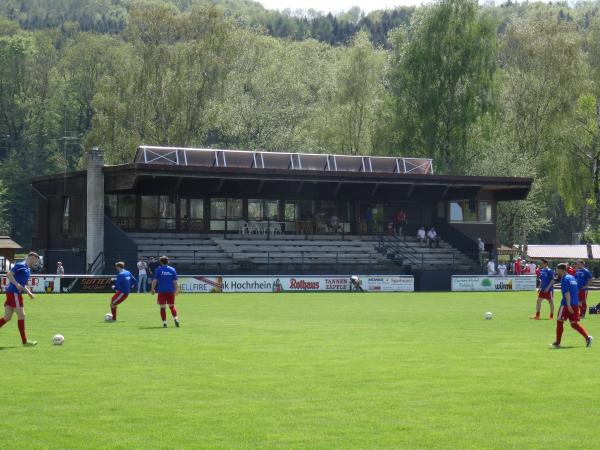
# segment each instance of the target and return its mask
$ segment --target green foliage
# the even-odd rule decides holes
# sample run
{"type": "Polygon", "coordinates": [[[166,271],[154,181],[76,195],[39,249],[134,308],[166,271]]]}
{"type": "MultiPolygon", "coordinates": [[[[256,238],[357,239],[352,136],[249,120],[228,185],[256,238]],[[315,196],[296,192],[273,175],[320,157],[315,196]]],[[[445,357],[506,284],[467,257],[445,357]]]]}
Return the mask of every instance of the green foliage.
{"type": "Polygon", "coordinates": [[[0,178],[7,193],[0,203],[7,230],[25,244],[32,238],[36,199],[23,185],[33,176],[84,167],[83,148],[100,145],[110,163],[128,162],[140,143],[360,154],[382,154],[432,157],[440,173],[529,176],[536,180],[528,201],[500,204],[498,229],[503,242],[568,241],[572,232],[600,229],[600,21],[595,4],[510,3],[479,6],[472,0],[445,0],[419,8],[399,8],[365,14],[356,8],[336,15],[307,11],[269,11],[256,2],[242,0],[7,0],[0,2],[0,178]]]}
{"type": "Polygon", "coordinates": [[[425,7],[414,17],[409,31],[397,37],[391,75],[391,81],[398,124],[409,124],[400,143],[411,152],[419,151],[434,157],[438,169],[456,174],[467,159],[465,150],[471,125],[490,108],[492,100],[493,76],[496,69],[496,41],[493,21],[478,11],[477,3],[471,0],[444,0],[429,7],[425,7]]]}

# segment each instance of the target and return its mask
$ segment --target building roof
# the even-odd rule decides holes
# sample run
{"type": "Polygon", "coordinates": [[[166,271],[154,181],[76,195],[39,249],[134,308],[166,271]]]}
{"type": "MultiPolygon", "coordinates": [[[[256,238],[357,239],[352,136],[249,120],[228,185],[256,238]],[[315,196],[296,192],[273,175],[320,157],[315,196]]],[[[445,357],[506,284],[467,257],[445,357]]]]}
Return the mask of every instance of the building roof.
{"type": "Polygon", "coordinates": [[[588,259],[587,245],[527,245],[527,257],[534,259],[544,258],[569,260],[576,259],[588,259]]]}
{"type": "Polygon", "coordinates": [[[8,236],[0,236],[0,249],[7,249],[22,250],[22,247],[8,236]]]}
{"type": "MultiPolygon", "coordinates": [[[[220,196],[247,194],[269,196],[329,198],[334,197],[368,201],[383,200],[398,200],[405,201],[474,199],[481,191],[493,192],[495,201],[518,200],[527,198],[533,178],[434,175],[430,159],[312,154],[181,148],[140,146],[132,163],[104,167],[105,192],[117,192],[178,190],[182,192],[220,196]]],[[[33,189],[42,196],[67,192],[85,193],[85,171],[32,178],[33,189]]]]}
{"type": "Polygon", "coordinates": [[[592,254],[592,258],[595,259],[600,259],[600,245],[591,245],[592,254]]]}
{"type": "Polygon", "coordinates": [[[141,145],[137,150],[134,161],[138,163],[168,166],[189,166],[222,168],[289,170],[329,172],[371,173],[392,174],[433,174],[433,160],[424,158],[416,158],[346,155],[256,151],[169,147],[141,145]]]}

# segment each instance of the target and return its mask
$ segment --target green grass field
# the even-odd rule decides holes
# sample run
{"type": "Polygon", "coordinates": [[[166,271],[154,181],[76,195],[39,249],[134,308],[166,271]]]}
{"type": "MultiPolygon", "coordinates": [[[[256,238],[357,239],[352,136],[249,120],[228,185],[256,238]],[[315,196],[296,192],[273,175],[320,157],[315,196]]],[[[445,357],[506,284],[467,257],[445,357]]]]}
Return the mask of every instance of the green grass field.
{"type": "MultiPolygon", "coordinates": [[[[177,303],[183,327],[162,329],[157,306],[149,295],[133,295],[121,306],[119,323],[103,323],[109,295],[42,295],[27,304],[29,338],[40,341],[36,348],[21,348],[15,320],[0,330],[0,363],[3,385],[0,403],[0,449],[85,448],[155,449],[160,448],[444,448],[477,449],[496,448],[583,449],[600,448],[600,387],[599,372],[600,338],[592,349],[586,349],[582,338],[567,326],[561,351],[547,349],[554,337],[554,321],[530,321],[535,293],[466,293],[362,294],[268,294],[180,295],[177,303]],[[67,338],[63,347],[51,346],[51,337],[58,332],[67,338]],[[495,319],[486,322],[481,314],[493,310],[495,319]]],[[[592,335],[600,336],[600,315],[582,321],[592,335]]],[[[593,293],[590,303],[600,301],[593,293]]]]}

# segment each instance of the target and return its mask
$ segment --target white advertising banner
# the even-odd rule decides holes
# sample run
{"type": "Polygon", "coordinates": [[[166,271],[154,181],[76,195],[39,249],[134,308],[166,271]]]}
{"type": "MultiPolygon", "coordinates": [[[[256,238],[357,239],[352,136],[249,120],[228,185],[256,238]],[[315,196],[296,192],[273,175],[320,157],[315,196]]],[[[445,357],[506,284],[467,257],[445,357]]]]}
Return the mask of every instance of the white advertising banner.
{"type": "Polygon", "coordinates": [[[363,288],[369,291],[392,292],[414,292],[414,277],[410,276],[367,276],[363,282],[363,288]]]}
{"type": "MultiPolygon", "coordinates": [[[[60,277],[54,276],[34,276],[36,275],[30,277],[29,286],[33,293],[56,293],[60,292],[60,277]]],[[[0,278],[0,282],[2,286],[2,291],[5,292],[8,282],[7,277],[3,275],[0,278]]]]}
{"type": "Polygon", "coordinates": [[[529,275],[513,276],[471,276],[453,275],[451,282],[451,291],[536,291],[536,276],[529,275]]]}
{"type": "MultiPolygon", "coordinates": [[[[179,276],[180,288],[182,292],[213,293],[226,292],[296,292],[319,291],[349,291],[350,283],[350,275],[314,276],[286,276],[179,276]]],[[[373,276],[359,275],[363,289],[367,291],[410,292],[414,291],[414,278],[410,276],[373,276]]]]}

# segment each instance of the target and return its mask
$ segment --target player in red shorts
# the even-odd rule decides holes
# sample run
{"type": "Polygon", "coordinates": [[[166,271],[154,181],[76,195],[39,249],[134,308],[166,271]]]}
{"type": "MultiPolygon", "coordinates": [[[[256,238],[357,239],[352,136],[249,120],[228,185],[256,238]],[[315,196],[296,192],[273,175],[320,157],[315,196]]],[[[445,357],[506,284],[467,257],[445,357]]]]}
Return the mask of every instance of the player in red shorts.
{"type": "Polygon", "coordinates": [[[530,318],[538,321],[540,318],[541,307],[543,300],[547,300],[550,305],[550,314],[549,318],[553,320],[554,309],[553,293],[554,289],[553,285],[554,281],[554,272],[548,265],[548,261],[542,258],[542,268],[539,275],[540,285],[536,306],[536,314],[530,318]]]}
{"type": "Polygon", "coordinates": [[[6,289],[6,296],[4,317],[0,318],[0,328],[10,321],[15,311],[18,318],[18,327],[22,341],[23,346],[31,347],[37,345],[37,341],[31,341],[27,339],[25,329],[25,319],[24,302],[22,294],[24,291],[32,300],[34,296],[27,286],[30,276],[30,268],[38,266],[40,261],[39,255],[31,251],[24,262],[16,263],[11,270],[7,273],[7,277],[9,284],[6,289]]]}
{"type": "Polygon", "coordinates": [[[175,306],[175,297],[178,292],[177,274],[174,268],[168,265],[169,260],[167,256],[161,256],[159,260],[160,266],[154,271],[151,289],[152,295],[158,293],[157,303],[159,304],[161,318],[163,322],[163,327],[167,328],[166,313],[166,306],[169,306],[176,327],[180,327],[180,324],[175,306]]]}
{"type": "Polygon", "coordinates": [[[137,283],[137,281],[129,271],[125,270],[125,263],[120,261],[115,264],[116,269],[118,273],[115,282],[115,293],[111,299],[111,308],[112,320],[113,322],[117,320],[117,306],[126,300],[131,290],[131,286],[137,283]]]}
{"type": "Polygon", "coordinates": [[[593,337],[588,334],[584,327],[579,324],[580,317],[579,312],[578,287],[576,278],[567,273],[568,267],[567,263],[562,263],[557,266],[557,272],[558,276],[561,280],[561,289],[563,296],[557,319],[556,335],[556,339],[552,346],[554,348],[560,348],[561,340],[563,332],[565,320],[569,320],[571,327],[583,336],[586,341],[586,347],[592,346],[593,337]]]}
{"type": "Polygon", "coordinates": [[[587,311],[587,301],[588,289],[590,285],[593,278],[592,274],[585,266],[585,262],[582,260],[577,260],[576,265],[577,270],[575,276],[578,284],[579,292],[579,297],[578,295],[579,303],[580,315],[582,319],[586,317],[585,316],[587,311]]]}

